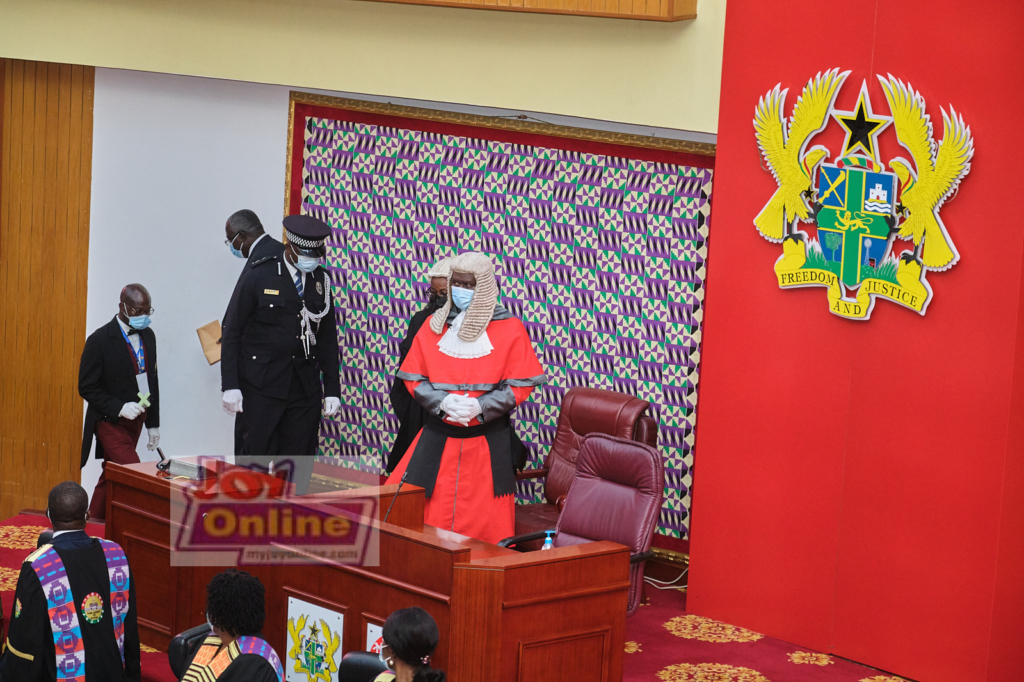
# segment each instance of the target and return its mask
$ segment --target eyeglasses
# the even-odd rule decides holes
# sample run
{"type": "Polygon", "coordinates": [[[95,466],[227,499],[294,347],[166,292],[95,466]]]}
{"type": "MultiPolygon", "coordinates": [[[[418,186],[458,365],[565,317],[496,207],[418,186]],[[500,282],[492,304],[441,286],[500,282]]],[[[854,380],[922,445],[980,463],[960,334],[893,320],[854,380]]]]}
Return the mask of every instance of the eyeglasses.
{"type": "Polygon", "coordinates": [[[155,314],[155,309],[151,307],[147,309],[137,308],[128,308],[126,305],[125,309],[128,316],[151,315],[155,314]]]}
{"type": "Polygon", "coordinates": [[[233,246],[235,241],[240,236],[244,236],[244,231],[239,231],[233,238],[224,240],[225,245],[233,246]]]}
{"type": "Polygon", "coordinates": [[[447,290],[436,290],[431,287],[428,291],[428,296],[447,296],[447,290]]]}

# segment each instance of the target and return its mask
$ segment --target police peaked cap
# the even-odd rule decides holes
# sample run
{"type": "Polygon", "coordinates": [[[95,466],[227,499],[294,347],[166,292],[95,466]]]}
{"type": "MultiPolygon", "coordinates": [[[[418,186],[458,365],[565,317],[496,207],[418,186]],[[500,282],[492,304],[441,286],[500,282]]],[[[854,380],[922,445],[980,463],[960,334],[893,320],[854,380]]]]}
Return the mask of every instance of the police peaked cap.
{"type": "Polygon", "coordinates": [[[283,223],[288,243],[293,245],[296,252],[304,256],[321,257],[326,256],[325,239],[331,234],[331,228],[324,222],[314,217],[305,215],[292,215],[284,218],[283,223]]]}

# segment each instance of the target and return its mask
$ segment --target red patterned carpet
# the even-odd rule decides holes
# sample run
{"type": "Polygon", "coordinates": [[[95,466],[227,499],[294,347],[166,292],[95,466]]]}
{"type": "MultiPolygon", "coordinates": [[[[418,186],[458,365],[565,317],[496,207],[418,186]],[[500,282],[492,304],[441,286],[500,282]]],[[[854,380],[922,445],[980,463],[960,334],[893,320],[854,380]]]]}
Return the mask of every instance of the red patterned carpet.
{"type": "MultiPolygon", "coordinates": [[[[624,682],[904,682],[903,678],[896,677],[842,659],[811,651],[740,628],[686,613],[684,594],[674,590],[658,590],[648,587],[649,604],[642,606],[636,615],[628,620],[624,682]]],[[[39,533],[50,526],[44,516],[22,514],[0,523],[0,595],[5,621],[10,619],[14,591],[23,559],[34,550],[39,533]]],[[[144,682],[175,682],[164,654],[143,645],[142,668],[144,682]]],[[[103,526],[91,524],[86,528],[89,535],[102,536],[103,526]]]]}
{"type": "MultiPolygon", "coordinates": [[[[35,550],[39,534],[50,527],[47,519],[43,516],[28,514],[21,514],[0,523],[0,596],[5,622],[8,626],[11,618],[13,597],[22,562],[26,556],[35,550]]],[[[175,682],[176,678],[172,674],[165,654],[146,646],[144,641],[141,656],[142,678],[143,682],[175,682]]],[[[104,529],[102,525],[88,524],[87,531],[90,535],[102,537],[104,529]]]]}
{"type": "Polygon", "coordinates": [[[676,590],[657,590],[648,585],[647,593],[650,603],[641,607],[635,616],[627,620],[624,682],[905,682],[901,678],[839,658],[815,652],[724,623],[685,613],[684,595],[676,590]]]}

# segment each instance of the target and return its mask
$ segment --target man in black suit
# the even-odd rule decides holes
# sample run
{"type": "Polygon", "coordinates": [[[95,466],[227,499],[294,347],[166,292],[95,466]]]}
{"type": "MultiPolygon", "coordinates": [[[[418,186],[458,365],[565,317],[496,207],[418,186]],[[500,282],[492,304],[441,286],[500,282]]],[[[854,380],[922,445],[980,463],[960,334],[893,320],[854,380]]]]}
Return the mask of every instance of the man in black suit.
{"type": "Polygon", "coordinates": [[[331,416],[340,408],[340,383],[337,329],[329,275],[320,264],[327,251],[324,244],[331,228],[314,217],[298,215],[284,218],[287,244],[282,254],[251,260],[239,279],[224,321],[221,366],[224,409],[236,414],[236,434],[241,432],[242,445],[236,463],[265,470],[288,471],[297,494],[303,494],[308,486],[317,449],[322,395],[324,395],[324,414],[331,416]]]}
{"type": "MultiPolygon", "coordinates": [[[[249,270],[253,263],[262,262],[268,258],[281,255],[285,248],[283,244],[265,233],[264,228],[256,213],[248,209],[242,209],[229,216],[225,225],[226,244],[234,256],[246,259],[232,295],[233,302],[243,274],[249,270]]],[[[235,419],[234,452],[236,458],[240,456],[243,437],[242,432],[242,419],[235,419]]],[[[225,405],[230,413],[238,412],[225,405]]],[[[227,318],[227,311],[224,316],[225,322],[227,318]]]]}
{"type": "Polygon", "coordinates": [[[159,390],[155,333],[149,328],[152,311],[150,293],[140,284],[128,284],[121,292],[118,314],[110,322],[93,332],[87,339],[80,362],[79,393],[88,403],[83,436],[81,467],[86,465],[95,435],[97,459],[104,459],[104,471],[97,482],[89,512],[93,519],[104,519],[106,508],[105,462],[112,461],[121,464],[139,463],[136,448],[144,423],[148,432],[148,450],[155,450],[159,443],[159,390]]]}

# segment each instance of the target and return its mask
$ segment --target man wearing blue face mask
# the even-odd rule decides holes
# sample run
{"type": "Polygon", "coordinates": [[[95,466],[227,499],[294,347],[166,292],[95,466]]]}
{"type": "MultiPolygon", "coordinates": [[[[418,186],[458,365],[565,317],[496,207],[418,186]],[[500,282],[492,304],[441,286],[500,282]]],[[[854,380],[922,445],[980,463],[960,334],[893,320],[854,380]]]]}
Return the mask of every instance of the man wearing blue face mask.
{"type": "MultiPolygon", "coordinates": [[[[281,242],[266,234],[260,220],[253,210],[241,209],[229,216],[225,224],[225,243],[234,257],[246,259],[231,298],[233,302],[244,273],[254,266],[282,253],[285,247],[281,242]]],[[[236,428],[234,436],[234,452],[236,457],[240,456],[243,435],[241,431],[242,420],[236,420],[236,428]]],[[[226,321],[227,312],[224,317],[226,321]]]]}
{"type": "MultiPolygon", "coordinates": [[[[155,334],[149,327],[153,311],[149,291],[140,284],[128,284],[121,292],[118,313],[113,320],[91,334],[87,340],[81,357],[79,377],[79,393],[88,403],[83,436],[81,467],[86,466],[95,436],[97,459],[115,462],[119,464],[139,463],[140,459],[136,449],[143,425],[148,429],[148,450],[155,450],[159,443],[159,387],[157,369],[157,351],[155,334]]],[[[106,480],[103,472],[96,485],[89,511],[91,519],[102,520],[106,516],[106,480]]]]}
{"type": "Polygon", "coordinates": [[[221,373],[224,409],[236,417],[235,433],[242,437],[235,462],[252,469],[285,471],[299,495],[307,491],[318,443],[322,400],[324,416],[332,416],[340,408],[340,384],[337,331],[329,272],[320,264],[326,254],[325,242],[331,227],[314,217],[298,215],[284,218],[287,243],[282,254],[254,262],[241,274],[223,324],[221,373]]]}
{"type": "Polygon", "coordinates": [[[247,260],[242,272],[258,262],[262,262],[265,258],[278,255],[284,250],[284,245],[280,242],[266,234],[259,218],[252,210],[242,209],[232,214],[227,220],[225,226],[225,243],[232,254],[238,258],[247,260]]]}

